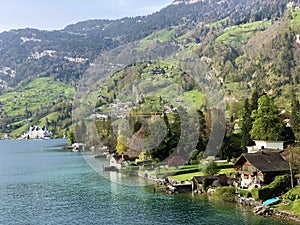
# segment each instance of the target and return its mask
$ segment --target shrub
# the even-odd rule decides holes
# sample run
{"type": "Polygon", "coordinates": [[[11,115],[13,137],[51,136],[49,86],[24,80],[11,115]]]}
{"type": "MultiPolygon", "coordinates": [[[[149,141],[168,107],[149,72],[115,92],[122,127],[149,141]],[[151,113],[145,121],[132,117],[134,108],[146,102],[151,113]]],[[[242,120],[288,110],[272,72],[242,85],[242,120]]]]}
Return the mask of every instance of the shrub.
{"type": "Polygon", "coordinates": [[[259,200],[259,189],[257,188],[255,188],[251,190],[251,194],[252,196],[255,200],[259,200]]]}
{"type": "Polygon", "coordinates": [[[220,170],[217,164],[217,163],[212,160],[210,160],[205,166],[203,170],[204,174],[212,176],[218,173],[220,170]]]}
{"type": "Polygon", "coordinates": [[[215,190],[214,195],[217,199],[225,201],[234,202],[235,200],[235,188],[231,186],[229,187],[217,187],[215,190]]]}
{"type": "Polygon", "coordinates": [[[286,193],[285,193],[283,197],[286,199],[293,201],[300,199],[300,187],[299,185],[297,186],[286,193]]]}
{"type": "Polygon", "coordinates": [[[264,200],[262,201],[275,197],[280,196],[280,195],[288,190],[290,186],[290,175],[284,175],[282,176],[277,176],[273,182],[269,185],[258,189],[256,188],[251,191],[252,197],[256,200],[264,200]]]}

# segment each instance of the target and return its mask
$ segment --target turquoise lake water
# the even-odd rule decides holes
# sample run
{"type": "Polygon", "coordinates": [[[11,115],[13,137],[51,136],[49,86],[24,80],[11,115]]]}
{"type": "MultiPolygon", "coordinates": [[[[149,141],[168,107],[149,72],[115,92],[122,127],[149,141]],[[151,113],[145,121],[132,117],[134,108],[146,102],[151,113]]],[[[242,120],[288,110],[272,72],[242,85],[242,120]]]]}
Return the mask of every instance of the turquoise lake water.
{"type": "Polygon", "coordinates": [[[115,173],[101,173],[103,161],[92,160],[89,154],[83,158],[81,153],[68,152],[62,149],[65,140],[42,140],[22,141],[10,140],[8,141],[0,141],[0,224],[34,225],[39,224],[121,224],[136,225],[145,224],[163,224],[167,225],[192,224],[214,225],[225,224],[232,225],[251,224],[255,225],[268,224],[294,224],[286,221],[254,216],[250,209],[238,205],[212,201],[205,196],[188,194],[182,195],[170,195],[151,192],[151,186],[145,186],[145,181],[133,178],[120,177],[115,173]]]}

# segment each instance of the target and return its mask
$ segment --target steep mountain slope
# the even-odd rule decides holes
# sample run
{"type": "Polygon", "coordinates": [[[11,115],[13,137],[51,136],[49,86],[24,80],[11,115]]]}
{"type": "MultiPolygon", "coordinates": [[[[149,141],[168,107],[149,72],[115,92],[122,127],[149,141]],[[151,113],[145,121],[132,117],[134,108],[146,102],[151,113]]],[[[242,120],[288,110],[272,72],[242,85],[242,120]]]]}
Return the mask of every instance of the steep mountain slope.
{"type": "MultiPolygon", "coordinates": [[[[0,34],[0,92],[7,92],[0,114],[2,132],[10,132],[23,125],[23,130],[26,124],[19,124],[20,119],[30,117],[29,112],[35,112],[35,104],[42,104],[42,97],[35,102],[27,105],[25,110],[22,98],[14,98],[29,82],[33,82],[38,78],[47,79],[58,83],[66,89],[71,86],[74,91],[83,76],[87,76],[100,55],[110,51],[134,42],[138,43],[134,47],[123,52],[123,56],[127,57],[127,51],[135,51],[135,48],[146,49],[161,43],[173,50],[178,49],[176,56],[170,59],[166,67],[171,67],[177,64],[179,60],[186,63],[191,52],[198,56],[209,65],[211,75],[217,77],[231,101],[247,96],[254,88],[275,93],[278,102],[286,94],[291,80],[296,84],[300,83],[297,73],[300,69],[297,38],[299,31],[299,11],[287,9],[288,0],[269,0],[265,1],[249,0],[207,0],[197,1],[177,0],[171,5],[151,15],[115,20],[91,20],[69,25],[64,30],[50,31],[42,31],[33,29],[13,30],[0,34]],[[12,113],[8,99],[14,99],[15,105],[22,106],[22,110],[16,110],[12,113]]],[[[48,112],[35,113],[34,122],[44,124],[47,116],[57,122],[67,121],[63,124],[57,123],[59,127],[67,128],[70,123],[70,96],[66,100],[69,104],[63,105],[58,102],[53,102],[53,109],[48,112]],[[64,115],[56,116],[63,111],[64,115]]],[[[111,104],[118,92],[116,85],[123,84],[126,79],[126,72],[122,78],[117,75],[107,78],[106,85],[100,93],[96,103],[96,107],[111,104]]],[[[166,79],[170,79],[175,83],[179,81],[181,72],[171,69],[172,74],[167,74],[166,79]]],[[[147,73],[152,70],[145,66],[143,73],[148,74],[143,78],[150,79],[162,78],[157,74],[147,73]]],[[[188,98],[203,97],[200,92],[194,93],[191,87],[188,98]]],[[[152,82],[144,82],[141,87],[146,88],[152,82]]],[[[162,94],[174,94],[170,91],[162,94]]],[[[56,87],[50,84],[49,89],[56,87]]],[[[177,100],[175,95],[171,101],[177,100]]],[[[187,85],[191,84],[181,79],[187,85]]],[[[66,95],[65,91],[59,94],[66,95]]],[[[300,3],[295,0],[295,5],[300,3]]],[[[285,101],[282,106],[287,106],[285,101]]]]}
{"type": "MultiPolygon", "coordinates": [[[[84,72],[100,53],[113,48],[117,46],[138,40],[154,32],[171,26],[184,25],[187,27],[196,23],[209,24],[228,18],[222,22],[224,27],[241,24],[251,20],[253,21],[281,17],[288,0],[273,1],[237,0],[231,0],[225,1],[213,0],[209,1],[203,0],[187,5],[185,1],[177,2],[151,15],[147,16],[131,18],[125,18],[117,20],[94,20],[82,22],[67,26],[64,30],[50,31],[43,31],[31,29],[17,30],[0,33],[0,92],[6,91],[18,85],[21,81],[26,83],[38,77],[51,77],[62,81],[69,84],[74,85],[84,72]]],[[[181,35],[185,30],[178,30],[175,35],[181,35]]],[[[200,35],[197,40],[202,40],[200,35]]]]}

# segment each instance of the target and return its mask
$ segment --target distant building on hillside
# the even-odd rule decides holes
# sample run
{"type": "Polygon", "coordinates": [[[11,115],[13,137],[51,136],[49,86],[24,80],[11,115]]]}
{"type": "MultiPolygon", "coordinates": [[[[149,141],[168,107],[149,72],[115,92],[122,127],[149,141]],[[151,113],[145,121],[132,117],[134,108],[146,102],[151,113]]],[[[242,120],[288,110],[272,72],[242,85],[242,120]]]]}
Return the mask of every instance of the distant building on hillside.
{"type": "Polygon", "coordinates": [[[41,126],[30,126],[29,131],[25,132],[21,137],[21,139],[51,139],[52,135],[52,132],[48,130],[45,126],[39,127],[41,126]]]}

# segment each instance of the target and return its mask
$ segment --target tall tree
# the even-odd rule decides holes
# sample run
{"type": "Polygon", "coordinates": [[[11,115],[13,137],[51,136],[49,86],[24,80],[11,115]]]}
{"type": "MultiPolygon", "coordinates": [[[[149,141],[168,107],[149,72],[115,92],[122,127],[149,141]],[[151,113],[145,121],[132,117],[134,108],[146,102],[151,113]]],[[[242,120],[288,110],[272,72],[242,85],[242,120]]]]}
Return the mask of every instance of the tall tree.
{"type": "Polygon", "coordinates": [[[260,97],[260,96],[257,90],[254,90],[253,94],[252,92],[251,103],[250,107],[251,113],[253,110],[257,110],[258,106],[258,100],[260,97]]]}
{"type": "Polygon", "coordinates": [[[300,105],[299,100],[296,99],[296,96],[294,90],[292,92],[292,104],[291,121],[291,127],[295,136],[296,143],[300,141],[300,105]]]}
{"type": "Polygon", "coordinates": [[[122,135],[119,135],[117,139],[117,143],[116,148],[118,154],[120,154],[124,153],[129,150],[128,145],[127,147],[128,143],[128,140],[126,140],[126,137],[122,135]]]}
{"type": "Polygon", "coordinates": [[[250,134],[252,139],[261,140],[269,140],[278,141],[283,139],[285,126],[283,121],[282,120],[279,116],[279,112],[277,108],[273,102],[267,95],[264,95],[258,99],[258,109],[253,111],[251,116],[254,120],[250,134]]]}
{"type": "Polygon", "coordinates": [[[241,113],[241,123],[240,121],[241,129],[241,136],[242,134],[241,141],[241,147],[243,151],[246,151],[248,146],[252,144],[253,144],[253,142],[251,138],[250,133],[252,126],[252,122],[251,115],[252,111],[249,102],[250,101],[246,98],[244,103],[244,107],[241,113]]]}

